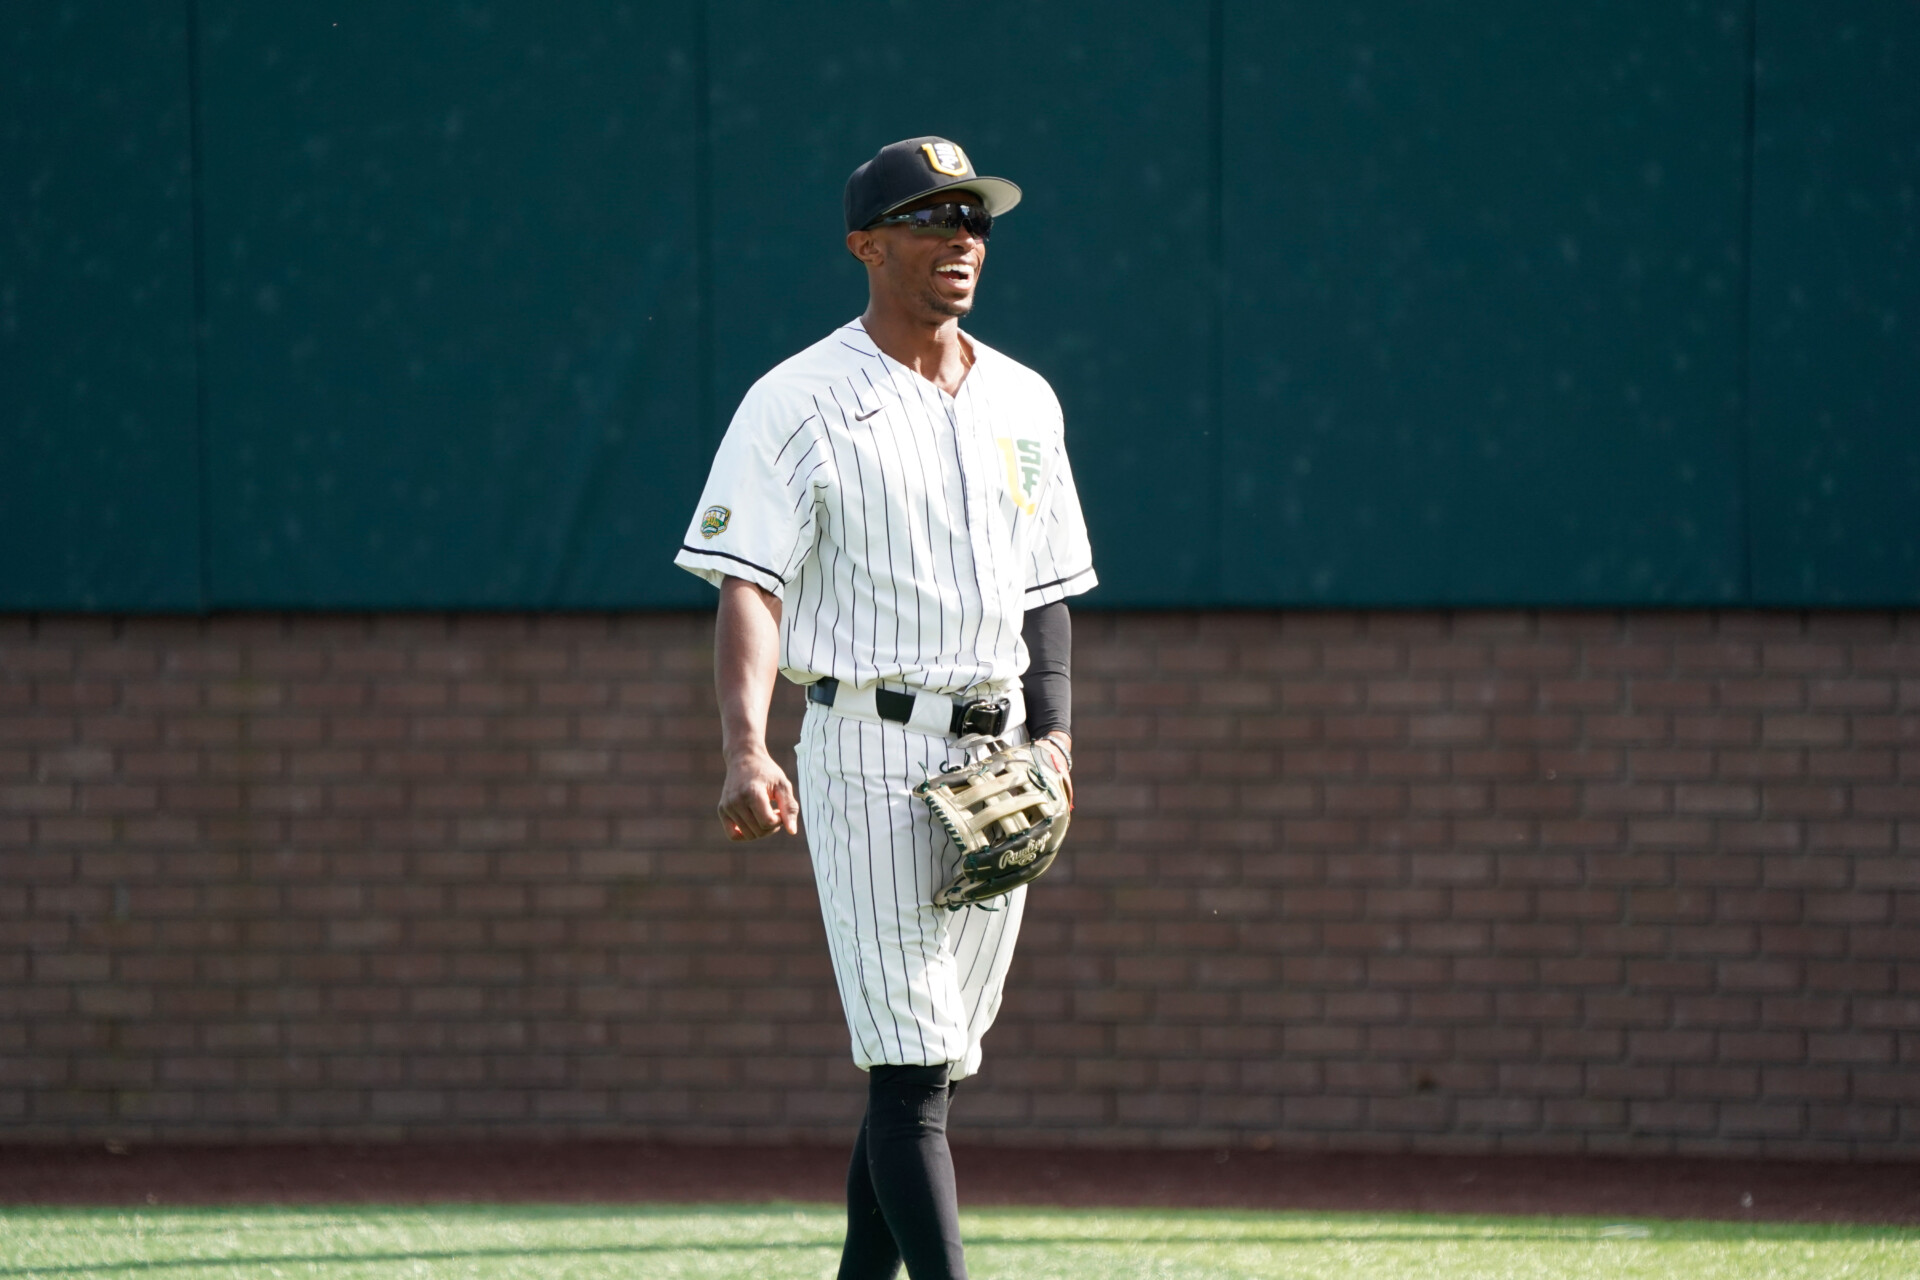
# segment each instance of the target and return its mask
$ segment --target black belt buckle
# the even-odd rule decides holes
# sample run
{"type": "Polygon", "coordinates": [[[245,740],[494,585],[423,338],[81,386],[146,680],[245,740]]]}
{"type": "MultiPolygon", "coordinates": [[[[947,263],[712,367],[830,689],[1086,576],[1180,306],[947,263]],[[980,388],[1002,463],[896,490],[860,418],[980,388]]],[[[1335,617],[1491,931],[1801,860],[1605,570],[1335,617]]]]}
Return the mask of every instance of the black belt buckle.
{"type": "Polygon", "coordinates": [[[951,729],[955,736],[979,735],[996,738],[1005,732],[1011,715],[1011,699],[1004,697],[994,699],[984,699],[963,703],[956,703],[951,729]]]}

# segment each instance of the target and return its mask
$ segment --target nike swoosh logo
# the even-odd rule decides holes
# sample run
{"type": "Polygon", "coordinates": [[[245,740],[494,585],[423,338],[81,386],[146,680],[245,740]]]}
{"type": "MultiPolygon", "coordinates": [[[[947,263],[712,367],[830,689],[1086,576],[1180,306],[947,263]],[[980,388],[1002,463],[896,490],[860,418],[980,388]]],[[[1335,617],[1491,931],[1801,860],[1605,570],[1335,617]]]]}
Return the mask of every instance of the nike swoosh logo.
{"type": "Polygon", "coordinates": [[[881,408],[877,408],[865,414],[859,414],[855,415],[855,421],[865,421],[881,412],[881,408]]]}

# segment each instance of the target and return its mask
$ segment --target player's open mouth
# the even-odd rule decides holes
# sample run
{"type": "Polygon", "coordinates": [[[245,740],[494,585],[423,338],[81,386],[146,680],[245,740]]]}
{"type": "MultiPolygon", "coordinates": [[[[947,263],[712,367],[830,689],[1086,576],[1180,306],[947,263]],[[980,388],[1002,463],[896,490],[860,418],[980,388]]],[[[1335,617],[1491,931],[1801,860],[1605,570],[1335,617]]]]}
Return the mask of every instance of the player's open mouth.
{"type": "Polygon", "coordinates": [[[970,283],[973,278],[973,269],[970,265],[962,263],[955,263],[936,268],[936,274],[943,279],[957,283],[970,283]]]}

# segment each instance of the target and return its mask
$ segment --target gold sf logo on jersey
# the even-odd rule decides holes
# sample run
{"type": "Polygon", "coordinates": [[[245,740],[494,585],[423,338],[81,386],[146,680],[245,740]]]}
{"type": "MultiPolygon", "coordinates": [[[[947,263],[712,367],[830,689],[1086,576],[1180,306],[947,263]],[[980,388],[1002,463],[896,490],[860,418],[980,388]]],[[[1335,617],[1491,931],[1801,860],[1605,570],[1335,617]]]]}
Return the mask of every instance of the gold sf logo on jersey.
{"type": "Polygon", "coordinates": [[[1007,470],[1008,494],[1017,507],[1030,515],[1036,514],[1040,482],[1044,467],[1041,443],[1037,440],[996,438],[996,443],[1003,455],[1007,470]]]}

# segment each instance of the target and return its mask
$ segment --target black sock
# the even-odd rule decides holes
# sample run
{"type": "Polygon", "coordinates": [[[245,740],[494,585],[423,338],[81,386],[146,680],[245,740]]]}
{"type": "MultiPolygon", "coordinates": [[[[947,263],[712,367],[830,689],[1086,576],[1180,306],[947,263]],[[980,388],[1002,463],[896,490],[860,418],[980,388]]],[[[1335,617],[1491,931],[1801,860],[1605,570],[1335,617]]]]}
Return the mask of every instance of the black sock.
{"type": "Polygon", "coordinates": [[[945,1130],[948,1097],[947,1066],[877,1066],[869,1072],[869,1102],[848,1180],[849,1227],[839,1275],[842,1280],[891,1280],[903,1259],[911,1280],[966,1280],[966,1271],[958,1226],[956,1185],[945,1130]],[[860,1177],[863,1154],[866,1179],[860,1177]]]}
{"type": "Polygon", "coordinates": [[[847,1180],[847,1230],[837,1280],[892,1280],[898,1273],[901,1256],[874,1192],[869,1166],[867,1121],[864,1115],[849,1165],[847,1180]]]}

